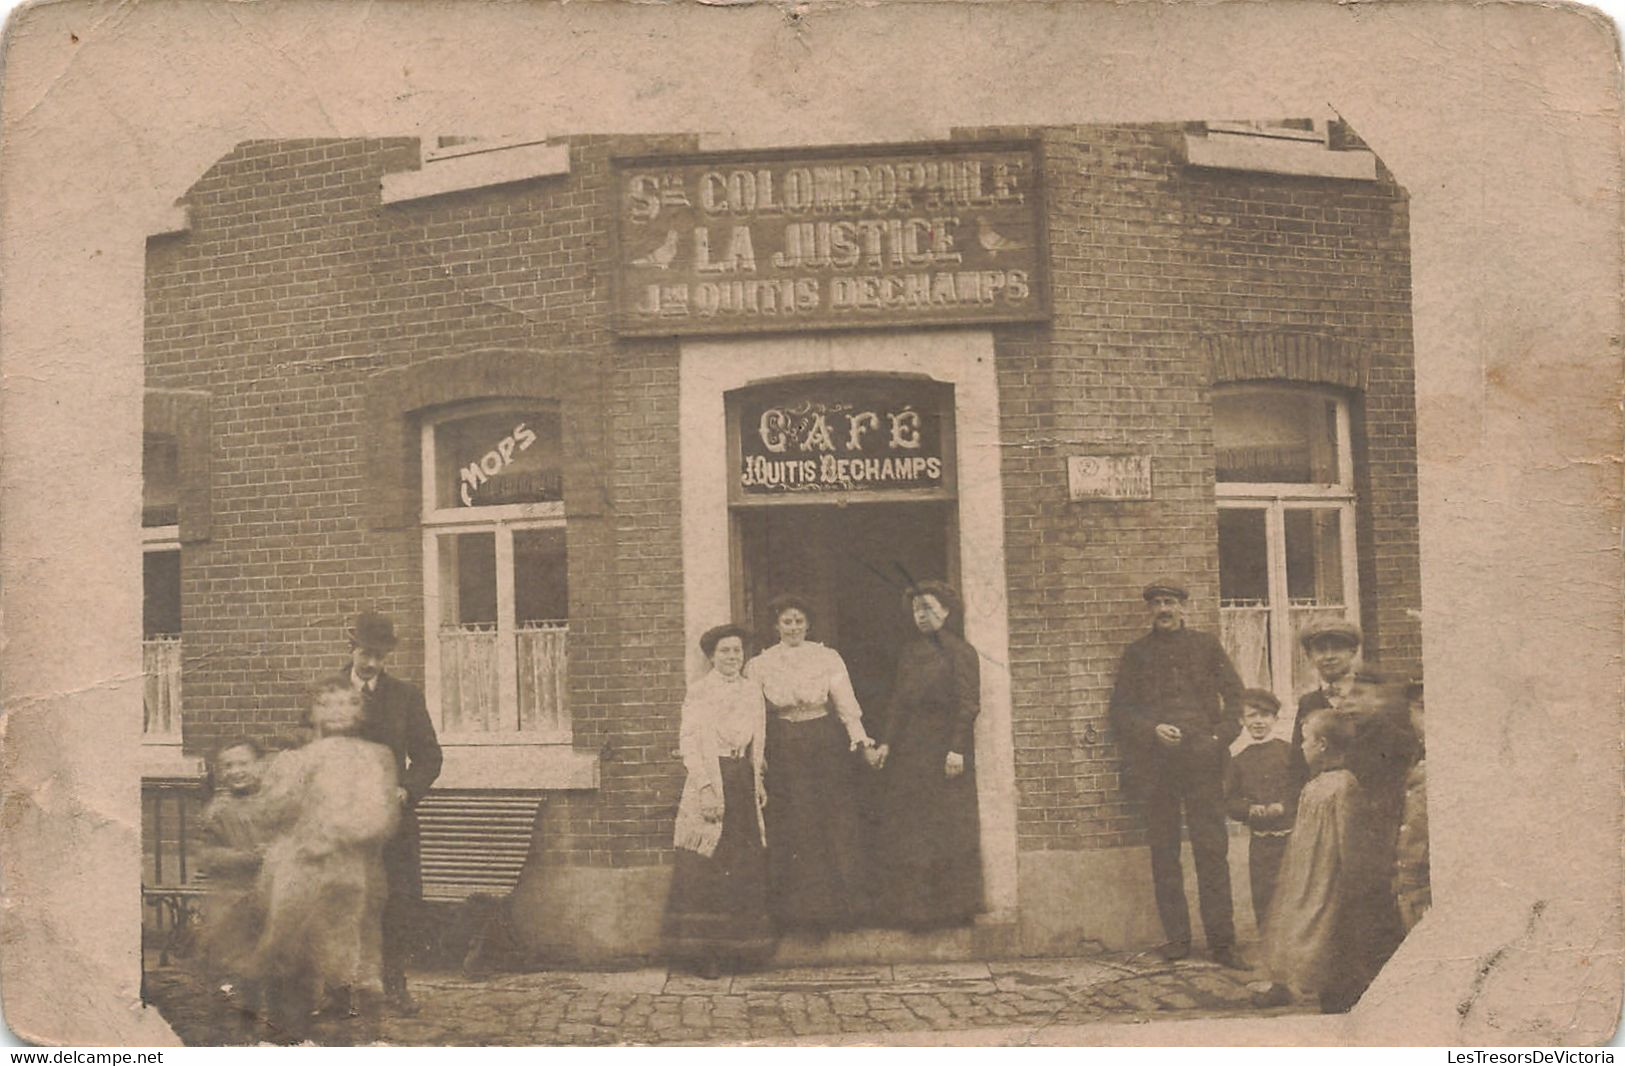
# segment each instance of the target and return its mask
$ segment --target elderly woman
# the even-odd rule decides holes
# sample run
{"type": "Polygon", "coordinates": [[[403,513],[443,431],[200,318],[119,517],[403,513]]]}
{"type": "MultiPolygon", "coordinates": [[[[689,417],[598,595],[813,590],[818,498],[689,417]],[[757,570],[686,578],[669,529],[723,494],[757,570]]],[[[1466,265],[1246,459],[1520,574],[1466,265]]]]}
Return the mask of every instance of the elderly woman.
{"type": "Polygon", "coordinates": [[[879,761],[873,741],[867,736],[844,660],[832,649],[806,639],[812,615],[809,605],[797,596],[779,596],[769,606],[779,640],[747,664],[746,674],[761,685],[768,704],[767,741],[768,788],[773,801],[767,808],[771,912],[781,925],[821,931],[858,925],[867,908],[853,776],[856,751],[873,766],[879,761]]]}
{"type": "Polygon", "coordinates": [[[725,964],[732,969],[762,962],[774,946],[767,908],[763,773],[765,737],[764,701],[759,684],[743,677],[745,630],[733,624],[714,627],[701,636],[700,647],[712,667],[690,687],[682,707],[679,748],[687,776],[678,808],[674,838],[676,862],[663,933],[667,955],[707,976],[715,976],[725,964]]]}
{"type": "Polygon", "coordinates": [[[973,753],[973,727],[979,708],[979,667],[977,651],[945,624],[963,615],[957,591],[944,582],[921,582],[904,595],[919,635],[900,655],[892,697],[878,740],[882,782],[882,821],[880,826],[881,898],[889,919],[905,927],[921,929],[966,923],[981,907],[979,832],[973,753]]]}

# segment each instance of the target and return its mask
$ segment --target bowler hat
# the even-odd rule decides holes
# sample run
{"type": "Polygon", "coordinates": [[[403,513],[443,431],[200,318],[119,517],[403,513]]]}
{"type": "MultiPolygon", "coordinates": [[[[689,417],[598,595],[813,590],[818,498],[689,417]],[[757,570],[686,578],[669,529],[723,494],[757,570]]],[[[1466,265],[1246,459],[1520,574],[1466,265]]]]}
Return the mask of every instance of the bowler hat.
{"type": "Polygon", "coordinates": [[[1358,625],[1345,619],[1337,618],[1329,618],[1316,620],[1307,625],[1300,635],[1300,643],[1306,651],[1324,643],[1341,644],[1351,647],[1359,647],[1362,643],[1362,634],[1358,625]]]}
{"type": "Polygon", "coordinates": [[[376,612],[366,611],[357,616],[353,625],[347,630],[350,640],[357,646],[380,651],[389,651],[395,647],[397,640],[392,622],[386,617],[376,612]]]}
{"type": "Polygon", "coordinates": [[[1141,593],[1144,600],[1149,601],[1159,596],[1172,596],[1183,602],[1189,599],[1189,591],[1182,583],[1169,579],[1159,579],[1146,585],[1141,593]]]}

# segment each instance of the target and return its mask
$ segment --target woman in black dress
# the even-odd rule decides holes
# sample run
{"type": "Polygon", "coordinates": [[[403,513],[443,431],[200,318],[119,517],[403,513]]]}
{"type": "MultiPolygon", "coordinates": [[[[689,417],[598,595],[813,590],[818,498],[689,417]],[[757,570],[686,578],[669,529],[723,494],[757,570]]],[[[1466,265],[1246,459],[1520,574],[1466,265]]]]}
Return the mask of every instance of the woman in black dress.
{"type": "Polygon", "coordinates": [[[712,668],[690,686],[682,708],[679,747],[687,775],[678,810],[674,834],[675,866],[663,929],[666,956],[712,977],[724,966],[735,968],[759,964],[775,946],[767,909],[767,876],[762,782],[765,740],[765,707],[760,684],[743,676],[745,630],[728,624],[706,631],[699,643],[712,668]]]}
{"type": "Polygon", "coordinates": [[[973,743],[974,722],[979,710],[979,668],[977,651],[945,625],[949,619],[963,616],[960,598],[951,585],[934,581],[921,583],[906,591],[906,601],[920,635],[901,653],[889,710],[878,738],[883,801],[878,853],[881,865],[879,904],[891,921],[905,927],[919,929],[965,924],[981,909],[982,888],[973,743]]]}

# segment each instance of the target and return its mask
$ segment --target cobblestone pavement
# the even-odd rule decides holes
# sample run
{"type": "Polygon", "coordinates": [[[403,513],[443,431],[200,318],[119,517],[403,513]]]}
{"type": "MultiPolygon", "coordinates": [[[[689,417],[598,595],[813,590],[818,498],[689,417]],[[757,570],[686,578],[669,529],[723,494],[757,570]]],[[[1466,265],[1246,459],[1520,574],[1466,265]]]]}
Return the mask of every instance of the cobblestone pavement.
{"type": "MultiPolygon", "coordinates": [[[[347,1022],[318,1027],[312,1038],[324,1043],[384,1042],[403,1045],[557,1045],[860,1041],[963,1030],[1001,1029],[1017,1042],[1053,1025],[1290,1013],[1252,1009],[1246,984],[1258,975],[1232,972],[1193,958],[1172,965],[1148,956],[1104,955],[1083,958],[964,963],[906,964],[775,970],[711,980],[660,969],[607,972],[539,972],[475,978],[429,973],[413,975],[412,988],[422,1010],[416,1018],[385,1017],[376,1030],[347,1022]]],[[[147,995],[186,1044],[250,1043],[265,1036],[221,1010],[187,972],[172,967],[149,975],[147,995]]]]}

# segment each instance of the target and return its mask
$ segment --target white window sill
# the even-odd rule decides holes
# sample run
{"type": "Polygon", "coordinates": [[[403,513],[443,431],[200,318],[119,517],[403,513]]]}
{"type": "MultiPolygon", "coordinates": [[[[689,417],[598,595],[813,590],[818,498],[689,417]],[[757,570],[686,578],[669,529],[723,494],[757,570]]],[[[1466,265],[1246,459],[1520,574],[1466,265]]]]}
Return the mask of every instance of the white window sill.
{"type": "Polygon", "coordinates": [[[1206,136],[1186,135],[1184,139],[1186,160],[1190,166],[1352,180],[1376,180],[1375,153],[1359,150],[1333,151],[1318,143],[1293,141],[1261,136],[1250,136],[1219,133],[1206,136]]]}
{"type": "Polygon", "coordinates": [[[599,760],[595,753],[581,752],[566,744],[459,744],[442,739],[444,759],[442,771],[433,786],[440,789],[595,790],[599,785],[599,760]]]}
{"type": "Polygon", "coordinates": [[[398,203],[532,179],[567,174],[570,168],[568,145],[530,144],[522,146],[470,151],[466,154],[424,159],[420,170],[386,174],[382,176],[381,195],[383,204],[398,203]]]}
{"type": "Polygon", "coordinates": [[[139,760],[140,771],[143,778],[200,778],[205,774],[206,768],[205,760],[201,757],[184,755],[179,741],[143,739],[139,760]]]}

